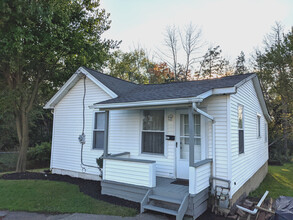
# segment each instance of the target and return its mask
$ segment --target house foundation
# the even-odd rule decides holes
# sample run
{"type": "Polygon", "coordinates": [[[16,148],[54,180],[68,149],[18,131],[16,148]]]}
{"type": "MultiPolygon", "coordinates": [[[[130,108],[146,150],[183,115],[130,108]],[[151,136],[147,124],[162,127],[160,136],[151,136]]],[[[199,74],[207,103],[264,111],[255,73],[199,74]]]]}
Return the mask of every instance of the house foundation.
{"type": "Polygon", "coordinates": [[[266,161],[264,165],[245,183],[237,192],[235,192],[230,201],[230,204],[234,205],[236,203],[248,195],[249,193],[258,188],[258,187],[264,179],[265,178],[268,171],[268,161],[266,161]]]}

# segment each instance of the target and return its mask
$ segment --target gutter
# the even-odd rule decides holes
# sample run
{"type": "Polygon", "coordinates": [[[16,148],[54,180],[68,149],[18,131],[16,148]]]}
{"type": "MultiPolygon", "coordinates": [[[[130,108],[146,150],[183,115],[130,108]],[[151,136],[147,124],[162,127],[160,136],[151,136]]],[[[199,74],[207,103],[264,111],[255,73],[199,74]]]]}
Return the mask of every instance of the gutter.
{"type": "Polygon", "coordinates": [[[107,110],[118,109],[122,109],[139,108],[158,106],[178,105],[183,104],[191,104],[195,101],[199,103],[203,101],[203,99],[201,98],[193,97],[188,97],[190,98],[169,99],[157,100],[129,102],[125,103],[121,103],[103,104],[95,104],[88,107],[91,109],[107,110]]]}

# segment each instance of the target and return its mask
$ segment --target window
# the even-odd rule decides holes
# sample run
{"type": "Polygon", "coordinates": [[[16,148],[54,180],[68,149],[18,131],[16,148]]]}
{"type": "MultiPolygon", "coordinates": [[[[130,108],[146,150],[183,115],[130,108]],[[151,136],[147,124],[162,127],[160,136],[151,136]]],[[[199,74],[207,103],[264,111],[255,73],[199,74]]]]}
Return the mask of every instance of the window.
{"type": "Polygon", "coordinates": [[[104,141],[105,123],[105,112],[95,112],[94,121],[93,139],[93,149],[104,149],[104,141]]]}
{"type": "Polygon", "coordinates": [[[266,144],[268,141],[268,127],[266,121],[265,123],[265,137],[264,140],[266,144]]]}
{"type": "Polygon", "coordinates": [[[143,118],[142,139],[142,153],[147,153],[164,154],[164,110],[144,110],[143,113],[143,118]]]}
{"type": "Polygon", "coordinates": [[[260,138],[261,136],[261,116],[259,115],[257,115],[257,137],[260,138]]]}
{"type": "Polygon", "coordinates": [[[238,105],[238,131],[239,147],[239,154],[244,153],[244,122],[243,111],[243,107],[242,105],[238,105]]]}

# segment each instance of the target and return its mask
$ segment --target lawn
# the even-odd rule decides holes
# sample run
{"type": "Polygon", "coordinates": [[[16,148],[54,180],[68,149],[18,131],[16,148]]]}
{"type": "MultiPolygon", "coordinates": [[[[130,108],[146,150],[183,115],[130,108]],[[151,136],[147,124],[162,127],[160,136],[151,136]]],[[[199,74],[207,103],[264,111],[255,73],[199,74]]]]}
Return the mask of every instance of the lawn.
{"type": "Polygon", "coordinates": [[[63,182],[39,180],[0,180],[0,210],[21,211],[52,213],[76,213],[74,212],[84,213],[109,215],[126,216],[133,216],[137,214],[137,210],[129,208],[118,206],[94,199],[86,195],[79,191],[79,187],[76,185],[63,182]]]}
{"type": "Polygon", "coordinates": [[[275,199],[282,195],[284,196],[288,196],[293,197],[293,163],[287,163],[282,166],[269,166],[268,171],[268,173],[266,177],[259,187],[253,192],[249,195],[253,197],[258,197],[260,198],[264,193],[267,189],[269,192],[269,197],[271,197],[275,199]]]}

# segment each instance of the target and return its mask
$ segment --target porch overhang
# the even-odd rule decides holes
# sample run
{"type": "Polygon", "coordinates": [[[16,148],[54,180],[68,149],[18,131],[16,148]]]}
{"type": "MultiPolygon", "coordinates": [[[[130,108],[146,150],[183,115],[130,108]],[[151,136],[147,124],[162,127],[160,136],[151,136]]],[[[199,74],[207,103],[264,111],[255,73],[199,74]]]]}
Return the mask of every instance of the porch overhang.
{"type": "Polygon", "coordinates": [[[121,103],[101,104],[95,104],[91,106],[88,107],[94,109],[98,109],[101,111],[113,110],[126,109],[144,109],[151,108],[170,107],[187,106],[191,106],[193,102],[200,103],[205,99],[198,97],[188,97],[190,98],[171,99],[157,100],[145,101],[131,102],[121,103]]]}

